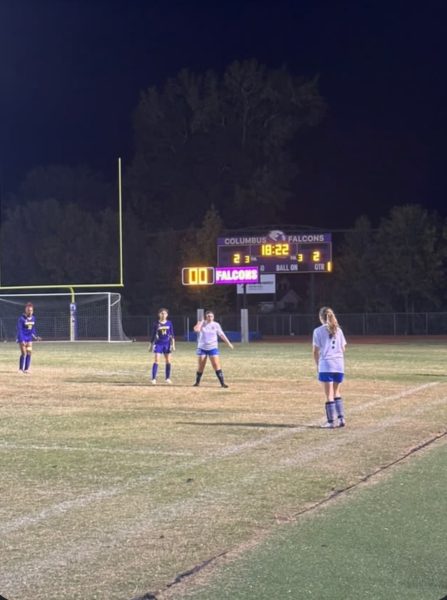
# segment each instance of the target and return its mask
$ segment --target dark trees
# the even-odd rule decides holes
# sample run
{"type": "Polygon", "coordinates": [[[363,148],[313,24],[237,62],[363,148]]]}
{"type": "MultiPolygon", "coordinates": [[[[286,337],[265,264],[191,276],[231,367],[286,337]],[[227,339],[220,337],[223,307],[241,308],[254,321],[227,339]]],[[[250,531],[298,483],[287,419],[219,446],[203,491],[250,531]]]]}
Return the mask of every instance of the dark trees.
{"type": "Polygon", "coordinates": [[[291,184],[298,171],[288,151],[288,143],[305,127],[317,124],[324,112],[324,104],[318,92],[316,80],[304,81],[293,76],[284,69],[270,70],[252,60],[232,63],[221,77],[213,72],[197,75],[185,70],[166,82],[162,89],[152,87],[143,92],[134,117],[135,139],[135,156],[128,174],[128,196],[131,208],[149,231],[171,227],[178,229],[192,224],[197,226],[210,206],[215,206],[228,228],[275,222],[280,216],[286,200],[291,193],[291,184]]]}

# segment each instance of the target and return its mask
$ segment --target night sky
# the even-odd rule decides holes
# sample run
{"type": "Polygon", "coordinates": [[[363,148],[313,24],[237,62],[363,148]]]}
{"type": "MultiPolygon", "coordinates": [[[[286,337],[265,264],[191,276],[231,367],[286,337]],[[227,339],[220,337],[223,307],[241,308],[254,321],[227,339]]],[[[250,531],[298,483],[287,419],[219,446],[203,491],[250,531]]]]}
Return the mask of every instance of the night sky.
{"type": "Polygon", "coordinates": [[[299,224],[350,226],[359,214],[368,214],[373,220],[385,215],[391,206],[416,202],[447,216],[445,205],[446,186],[445,149],[447,132],[446,39],[447,2],[429,0],[424,2],[366,1],[336,2],[308,1],[170,2],[98,0],[0,0],[1,137],[0,170],[2,194],[13,191],[29,168],[48,164],[87,165],[112,177],[118,155],[126,163],[132,156],[131,116],[141,90],[163,81],[185,67],[198,72],[211,68],[221,72],[234,59],[254,58],[272,68],[286,65],[295,75],[320,76],[320,89],[329,107],[324,123],[306,134],[306,143],[301,153],[300,199],[289,221],[299,224]]]}

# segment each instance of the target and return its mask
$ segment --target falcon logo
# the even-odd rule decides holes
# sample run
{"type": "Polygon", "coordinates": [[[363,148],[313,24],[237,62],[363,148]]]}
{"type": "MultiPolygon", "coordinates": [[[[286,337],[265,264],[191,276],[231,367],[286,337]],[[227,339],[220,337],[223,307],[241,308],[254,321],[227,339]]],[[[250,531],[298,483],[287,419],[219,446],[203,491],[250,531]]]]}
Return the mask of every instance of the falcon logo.
{"type": "Polygon", "coordinates": [[[287,238],[285,233],[279,230],[273,230],[268,233],[267,238],[276,242],[282,241],[286,241],[287,238]]]}

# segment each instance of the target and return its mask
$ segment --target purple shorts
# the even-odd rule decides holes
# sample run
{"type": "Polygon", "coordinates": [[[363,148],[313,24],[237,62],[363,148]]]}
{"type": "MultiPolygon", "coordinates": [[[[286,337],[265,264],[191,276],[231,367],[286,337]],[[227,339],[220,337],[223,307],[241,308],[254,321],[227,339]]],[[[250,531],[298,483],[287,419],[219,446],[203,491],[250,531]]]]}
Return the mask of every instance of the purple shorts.
{"type": "Polygon", "coordinates": [[[164,342],[156,341],[153,345],[153,352],[159,354],[168,354],[172,352],[171,343],[170,341],[164,342]]]}

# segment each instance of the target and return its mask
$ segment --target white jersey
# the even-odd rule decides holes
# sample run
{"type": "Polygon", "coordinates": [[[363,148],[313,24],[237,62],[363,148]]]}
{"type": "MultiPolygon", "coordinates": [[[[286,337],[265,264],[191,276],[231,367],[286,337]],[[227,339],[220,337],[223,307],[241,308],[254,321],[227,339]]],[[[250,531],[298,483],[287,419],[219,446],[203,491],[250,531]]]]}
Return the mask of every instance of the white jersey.
{"type": "Polygon", "coordinates": [[[203,324],[201,329],[198,335],[198,348],[205,350],[210,350],[218,348],[218,335],[223,335],[223,331],[219,323],[215,321],[211,321],[213,322],[203,324]]]}
{"type": "Polygon", "coordinates": [[[326,325],[322,325],[314,330],[313,335],[313,345],[319,349],[319,358],[318,371],[321,373],[325,372],[332,373],[344,373],[344,349],[346,345],[346,341],[342,330],[338,327],[335,335],[331,336],[326,325]]]}

